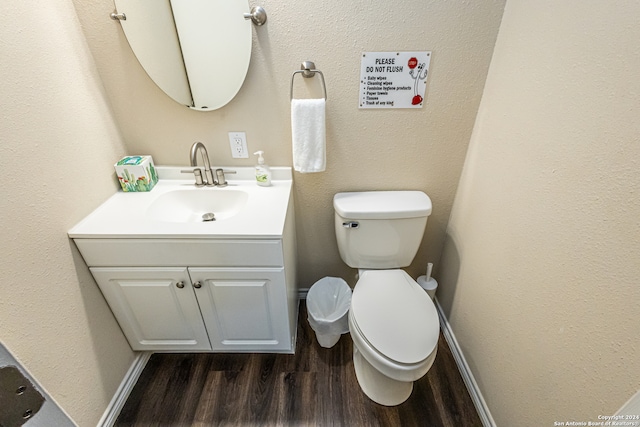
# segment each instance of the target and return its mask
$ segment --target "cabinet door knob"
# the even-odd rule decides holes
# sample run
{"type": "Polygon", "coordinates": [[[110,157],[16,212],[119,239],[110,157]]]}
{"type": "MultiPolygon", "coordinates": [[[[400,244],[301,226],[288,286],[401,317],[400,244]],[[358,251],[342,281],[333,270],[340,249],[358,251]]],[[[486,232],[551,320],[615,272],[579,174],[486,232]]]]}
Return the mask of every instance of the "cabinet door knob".
{"type": "Polygon", "coordinates": [[[202,287],[202,283],[199,281],[197,281],[193,283],[193,287],[197,289],[201,288],[202,287]]]}
{"type": "Polygon", "coordinates": [[[177,288],[181,288],[180,289],[184,288],[185,284],[184,285],[184,281],[180,281],[176,283],[177,288]]]}

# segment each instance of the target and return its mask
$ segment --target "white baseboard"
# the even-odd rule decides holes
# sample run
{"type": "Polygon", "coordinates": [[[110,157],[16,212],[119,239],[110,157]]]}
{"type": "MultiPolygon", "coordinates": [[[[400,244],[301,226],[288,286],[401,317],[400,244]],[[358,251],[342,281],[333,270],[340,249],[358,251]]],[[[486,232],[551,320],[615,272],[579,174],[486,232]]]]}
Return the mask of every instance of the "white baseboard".
{"type": "MultiPolygon", "coordinates": [[[[633,416],[638,416],[640,413],[640,390],[638,390],[618,411],[615,415],[620,416],[626,415],[633,416]]],[[[623,417],[619,420],[630,420],[623,417]]]]}
{"type": "Polygon", "coordinates": [[[114,424],[143,370],[153,352],[138,352],[137,355],[112,399],[98,423],[96,427],[112,427],[114,424]]]}
{"type": "Polygon", "coordinates": [[[443,335],[449,346],[464,382],[484,427],[496,427],[495,422],[469,367],[447,319],[439,303],[436,299],[434,300],[440,319],[443,335]]]}

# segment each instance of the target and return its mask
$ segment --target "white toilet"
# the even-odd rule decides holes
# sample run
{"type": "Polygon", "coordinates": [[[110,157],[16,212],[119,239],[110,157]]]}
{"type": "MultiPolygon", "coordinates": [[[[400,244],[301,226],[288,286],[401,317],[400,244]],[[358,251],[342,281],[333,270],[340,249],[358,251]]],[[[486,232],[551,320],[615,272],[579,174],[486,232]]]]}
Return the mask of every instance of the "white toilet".
{"type": "Polygon", "coordinates": [[[339,193],[334,196],[335,228],[340,255],[344,262],[351,267],[359,269],[359,278],[354,288],[349,315],[349,327],[354,346],[354,364],[357,380],[365,394],[374,401],[382,405],[391,406],[402,404],[411,394],[414,382],[426,374],[435,359],[439,334],[439,321],[436,309],[430,297],[407,273],[400,269],[409,265],[417,252],[432,208],[431,199],[421,191],[371,191],[366,192],[339,193]]]}

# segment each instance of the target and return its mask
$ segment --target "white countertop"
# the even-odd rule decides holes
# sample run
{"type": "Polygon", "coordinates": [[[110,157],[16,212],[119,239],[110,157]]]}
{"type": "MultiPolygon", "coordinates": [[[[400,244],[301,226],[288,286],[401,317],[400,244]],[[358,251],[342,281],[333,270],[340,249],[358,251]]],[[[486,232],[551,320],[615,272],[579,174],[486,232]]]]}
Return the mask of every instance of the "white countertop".
{"type": "Polygon", "coordinates": [[[68,232],[69,237],[76,239],[94,238],[238,238],[259,239],[278,238],[282,236],[292,188],[292,175],[290,167],[272,167],[272,185],[266,188],[256,185],[254,167],[226,167],[222,169],[238,172],[226,175],[229,186],[225,187],[195,187],[193,174],[185,174],[180,171],[194,168],[186,167],[167,167],[157,166],[159,181],[150,192],[134,192],[130,193],[119,191],[81,221],[68,232]],[[184,190],[196,192],[204,197],[214,197],[217,193],[242,190],[248,194],[246,205],[235,216],[210,222],[179,222],[163,221],[151,218],[147,213],[148,208],[159,196],[175,190],[184,190]]]}

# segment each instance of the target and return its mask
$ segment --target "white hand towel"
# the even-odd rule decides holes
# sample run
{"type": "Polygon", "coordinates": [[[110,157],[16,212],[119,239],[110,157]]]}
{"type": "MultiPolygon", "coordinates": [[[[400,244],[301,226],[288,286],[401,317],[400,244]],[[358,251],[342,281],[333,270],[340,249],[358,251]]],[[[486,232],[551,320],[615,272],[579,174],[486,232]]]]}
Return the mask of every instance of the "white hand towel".
{"type": "Polygon", "coordinates": [[[326,165],[325,118],[325,99],[291,99],[292,145],[294,170],[304,173],[317,172],[324,172],[326,165]]]}

